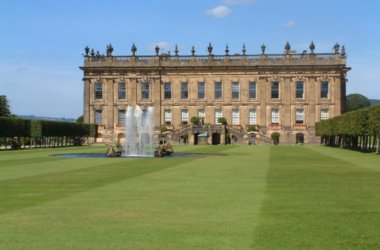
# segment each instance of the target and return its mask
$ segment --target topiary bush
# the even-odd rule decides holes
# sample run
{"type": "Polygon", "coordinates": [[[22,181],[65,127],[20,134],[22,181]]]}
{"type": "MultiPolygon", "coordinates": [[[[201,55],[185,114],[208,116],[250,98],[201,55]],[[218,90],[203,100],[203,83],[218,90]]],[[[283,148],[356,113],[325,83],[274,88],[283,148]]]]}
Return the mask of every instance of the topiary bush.
{"type": "Polygon", "coordinates": [[[247,132],[253,132],[257,131],[256,125],[249,125],[247,129],[247,132]]]}
{"type": "Polygon", "coordinates": [[[197,117],[193,116],[193,118],[192,116],[190,120],[193,125],[199,125],[200,121],[201,120],[197,117]]]}
{"type": "Polygon", "coordinates": [[[280,137],[280,133],[278,132],[273,132],[271,135],[271,136],[273,143],[273,144],[277,145],[279,142],[280,137]]]}

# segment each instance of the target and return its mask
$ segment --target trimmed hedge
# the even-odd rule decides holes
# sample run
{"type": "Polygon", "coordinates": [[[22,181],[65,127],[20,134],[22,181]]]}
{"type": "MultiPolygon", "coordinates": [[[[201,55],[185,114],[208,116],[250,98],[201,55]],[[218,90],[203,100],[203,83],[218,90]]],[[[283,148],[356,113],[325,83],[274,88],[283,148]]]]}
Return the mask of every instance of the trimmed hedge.
{"type": "MultiPolygon", "coordinates": [[[[41,142],[41,138],[54,138],[54,141],[59,141],[61,146],[63,143],[63,138],[72,138],[73,144],[76,145],[80,145],[80,138],[89,137],[97,137],[97,133],[98,127],[96,124],[84,124],[64,122],[55,121],[33,120],[20,119],[4,117],[0,117],[0,138],[34,138],[41,142]]],[[[54,146],[59,143],[53,143],[54,146]]],[[[65,140],[65,144],[67,144],[67,140],[65,140]]]]}
{"type": "Polygon", "coordinates": [[[336,146],[347,148],[358,149],[372,151],[379,151],[380,135],[380,106],[374,106],[367,108],[349,112],[333,118],[316,123],[316,134],[321,137],[322,141],[321,142],[327,145],[336,146]]]}
{"type": "Polygon", "coordinates": [[[29,137],[31,132],[31,120],[17,119],[16,118],[0,117],[0,137],[29,137]]]}
{"type": "Polygon", "coordinates": [[[59,137],[65,136],[68,137],[97,137],[97,124],[82,124],[66,122],[35,120],[16,119],[14,118],[0,117],[0,137],[54,137],[52,136],[59,137]]]}

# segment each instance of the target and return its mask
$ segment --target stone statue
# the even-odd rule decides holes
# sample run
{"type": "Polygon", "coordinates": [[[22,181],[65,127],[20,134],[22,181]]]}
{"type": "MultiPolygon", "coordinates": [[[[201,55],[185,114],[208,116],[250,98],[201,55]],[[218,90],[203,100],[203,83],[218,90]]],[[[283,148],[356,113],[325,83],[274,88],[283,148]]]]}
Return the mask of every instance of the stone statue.
{"type": "Polygon", "coordinates": [[[85,49],[85,55],[86,57],[90,54],[89,53],[90,50],[88,46],[86,46],[85,49]]]}
{"type": "Polygon", "coordinates": [[[346,56],[345,46],[342,46],[341,52],[341,56],[344,57],[346,56]]]}
{"type": "Polygon", "coordinates": [[[174,151],[172,145],[170,143],[166,143],[166,144],[161,145],[156,148],[154,152],[154,156],[157,157],[170,156],[174,151]]]}
{"type": "Polygon", "coordinates": [[[289,52],[291,48],[291,47],[288,41],[287,42],[285,46],[285,50],[286,54],[289,54],[289,52]]]}
{"type": "Polygon", "coordinates": [[[159,55],[159,51],[160,49],[158,45],[156,45],[155,49],[157,57],[159,55]]]}
{"type": "Polygon", "coordinates": [[[211,42],[210,41],[208,48],[208,52],[210,56],[212,53],[213,48],[211,44],[211,42]]]}
{"type": "Polygon", "coordinates": [[[108,45],[107,46],[106,55],[108,56],[112,56],[113,48],[111,43],[108,45]]]}
{"type": "Polygon", "coordinates": [[[246,47],[244,42],[242,50],[243,57],[244,56],[246,55],[246,47]]]}
{"type": "Polygon", "coordinates": [[[339,49],[340,47],[339,43],[336,43],[333,48],[334,49],[334,53],[337,54],[339,53],[339,49]]]}
{"type": "Polygon", "coordinates": [[[315,46],[313,42],[314,41],[312,41],[309,47],[312,55],[313,53],[314,55],[315,46]]]}
{"type": "Polygon", "coordinates": [[[135,54],[137,50],[137,48],[133,42],[133,44],[131,48],[132,55],[135,56],[135,54]]]}
{"type": "Polygon", "coordinates": [[[262,52],[263,56],[265,53],[266,47],[264,43],[261,47],[262,52]]]}
{"type": "Polygon", "coordinates": [[[175,56],[178,56],[178,52],[179,54],[177,43],[175,46],[175,56]]]}

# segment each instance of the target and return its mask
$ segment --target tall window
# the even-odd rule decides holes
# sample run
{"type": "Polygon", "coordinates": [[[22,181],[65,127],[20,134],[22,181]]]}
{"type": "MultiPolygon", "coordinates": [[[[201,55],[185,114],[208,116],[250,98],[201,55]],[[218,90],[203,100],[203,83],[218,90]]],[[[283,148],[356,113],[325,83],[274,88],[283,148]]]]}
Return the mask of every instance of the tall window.
{"type": "Polygon", "coordinates": [[[239,109],[233,109],[232,112],[232,125],[239,125],[240,123],[240,114],[239,109]]]}
{"type": "Polygon", "coordinates": [[[181,112],[181,120],[182,124],[188,124],[188,110],[186,109],[182,109],[181,112]]]}
{"type": "Polygon", "coordinates": [[[217,99],[221,99],[222,97],[222,82],[215,82],[214,85],[214,98],[217,99]]]}
{"type": "Polygon", "coordinates": [[[326,81],[325,81],[321,83],[321,98],[328,98],[329,90],[329,83],[326,81]]]}
{"type": "Polygon", "coordinates": [[[205,110],[203,109],[199,109],[198,112],[198,117],[200,120],[201,124],[204,124],[205,116],[205,110]]]}
{"type": "Polygon", "coordinates": [[[123,100],[126,99],[126,83],[124,82],[119,82],[118,85],[118,98],[119,100],[123,100]]]}
{"type": "Polygon", "coordinates": [[[95,99],[102,99],[102,84],[101,82],[97,82],[96,84],[95,82],[95,99]]]}
{"type": "Polygon", "coordinates": [[[203,82],[198,82],[198,99],[204,99],[205,97],[205,83],[203,82]]]}
{"type": "Polygon", "coordinates": [[[296,98],[299,99],[303,99],[304,97],[304,83],[302,82],[296,82],[296,98]]]}
{"type": "Polygon", "coordinates": [[[142,82],[141,85],[141,98],[144,99],[149,99],[150,89],[150,87],[149,82],[142,82]]]}
{"type": "Polygon", "coordinates": [[[303,124],[304,122],[304,109],[296,109],[296,124],[303,124]]]}
{"type": "Polygon", "coordinates": [[[102,110],[96,110],[95,113],[95,123],[99,125],[103,124],[102,123],[102,110]]]}
{"type": "Polygon", "coordinates": [[[188,99],[188,83],[186,82],[182,82],[181,85],[181,99],[188,99]]]}
{"type": "Polygon", "coordinates": [[[171,123],[172,118],[171,114],[171,110],[169,109],[165,109],[164,112],[164,118],[165,124],[170,125],[171,123]]]}
{"type": "Polygon", "coordinates": [[[201,118],[205,118],[205,110],[203,109],[199,109],[198,112],[198,117],[201,118]]]}
{"type": "Polygon", "coordinates": [[[238,99],[240,94],[240,87],[239,82],[232,82],[232,98],[234,99],[238,99]]]}
{"type": "Polygon", "coordinates": [[[121,125],[125,125],[126,117],[126,110],[124,109],[122,109],[118,111],[118,124],[121,125]]]}
{"type": "Polygon", "coordinates": [[[279,109],[272,109],[271,114],[271,123],[274,124],[279,124],[279,109]]]}
{"type": "Polygon", "coordinates": [[[164,99],[171,99],[171,83],[169,82],[165,82],[164,85],[164,99]]]}
{"type": "Polygon", "coordinates": [[[249,98],[252,99],[256,99],[256,82],[249,82],[249,98]]]}
{"type": "Polygon", "coordinates": [[[279,82],[272,82],[271,91],[271,98],[276,99],[280,98],[279,97],[279,82]]]}
{"type": "Polygon", "coordinates": [[[329,119],[329,110],[327,109],[321,109],[320,114],[320,120],[325,120],[329,119]]]}
{"type": "Polygon", "coordinates": [[[249,112],[249,125],[255,125],[257,124],[257,120],[256,109],[250,109],[249,112]]]}
{"type": "Polygon", "coordinates": [[[222,110],[220,109],[216,109],[215,112],[215,124],[221,124],[218,122],[218,118],[222,117],[222,110]]]}

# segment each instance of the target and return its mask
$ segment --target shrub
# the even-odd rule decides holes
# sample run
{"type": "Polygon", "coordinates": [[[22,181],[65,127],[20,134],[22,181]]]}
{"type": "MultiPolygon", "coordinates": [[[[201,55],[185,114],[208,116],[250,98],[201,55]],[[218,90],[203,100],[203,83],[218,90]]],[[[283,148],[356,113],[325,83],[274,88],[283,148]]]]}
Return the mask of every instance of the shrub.
{"type": "Polygon", "coordinates": [[[192,116],[190,120],[193,125],[199,125],[200,121],[201,120],[197,117],[193,116],[193,118],[192,116]]]}
{"type": "Polygon", "coordinates": [[[279,143],[280,133],[278,132],[273,132],[271,135],[271,137],[273,141],[273,142],[275,145],[279,143]]]}
{"type": "Polygon", "coordinates": [[[249,125],[247,129],[248,132],[253,132],[257,131],[256,125],[249,125]]]}
{"type": "Polygon", "coordinates": [[[225,125],[227,125],[227,121],[225,117],[219,117],[218,119],[218,123],[225,125]]]}
{"type": "Polygon", "coordinates": [[[162,133],[169,131],[168,130],[166,126],[161,126],[160,131],[162,133]]]}

